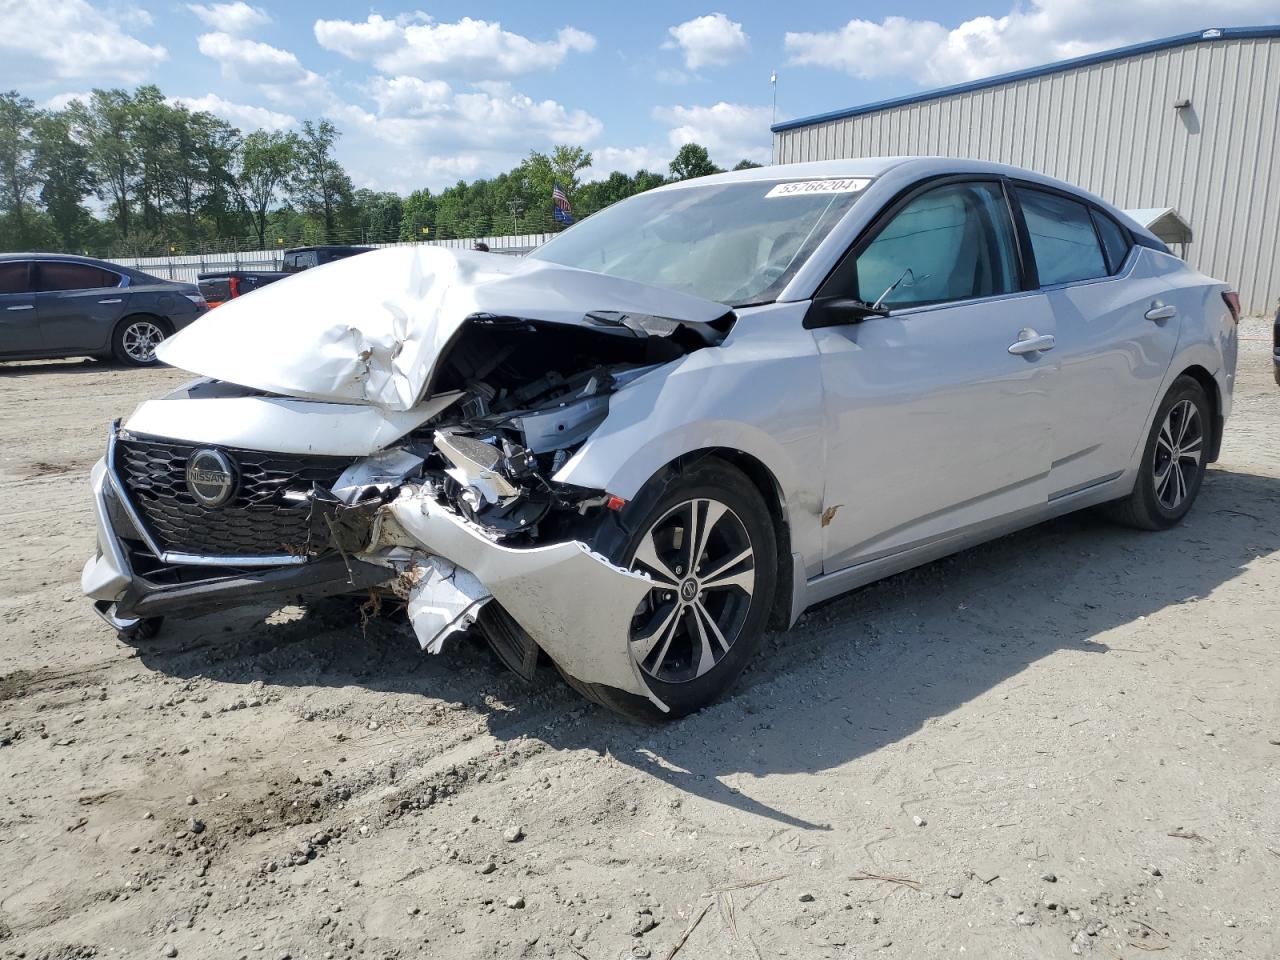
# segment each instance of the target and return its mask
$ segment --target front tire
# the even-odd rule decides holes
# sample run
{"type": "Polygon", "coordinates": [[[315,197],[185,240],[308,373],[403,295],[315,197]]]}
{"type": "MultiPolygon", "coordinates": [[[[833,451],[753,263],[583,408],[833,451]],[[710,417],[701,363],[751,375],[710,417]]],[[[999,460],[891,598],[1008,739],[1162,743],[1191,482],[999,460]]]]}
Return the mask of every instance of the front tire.
{"type": "Polygon", "coordinates": [[[1170,528],[1182,520],[1196,499],[1206,470],[1212,420],[1208,400],[1201,385],[1191,377],[1179,376],[1159,406],[1150,431],[1133,492],[1129,497],[1109,506],[1109,514],[1117,521],[1140,529],[1161,530],[1170,528]]]}
{"type": "Polygon", "coordinates": [[[128,318],[119,324],[113,336],[112,346],[113,354],[117,361],[127,366],[143,367],[157,365],[158,361],[155,356],[155,349],[168,335],[167,326],[159,318],[142,315],[128,318]]]}
{"type": "Polygon", "coordinates": [[[670,711],[664,713],[650,699],[598,684],[585,683],[566,676],[569,684],[593,701],[623,715],[647,721],[670,720],[689,714],[715,701],[736,681],[762,642],[773,600],[777,574],[776,538],[769,510],[758,489],[735,466],[708,456],[680,469],[673,469],[656,478],[618,514],[605,520],[592,538],[592,547],[619,565],[647,573],[656,585],[638,606],[632,621],[628,647],[642,681],[670,711]]]}

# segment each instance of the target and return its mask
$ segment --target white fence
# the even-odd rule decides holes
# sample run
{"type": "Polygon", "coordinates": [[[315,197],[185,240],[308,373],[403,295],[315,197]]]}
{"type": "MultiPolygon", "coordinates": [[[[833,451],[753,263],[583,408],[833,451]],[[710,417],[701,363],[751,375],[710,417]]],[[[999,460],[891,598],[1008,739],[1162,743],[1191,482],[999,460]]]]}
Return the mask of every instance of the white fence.
{"type": "MultiPolygon", "coordinates": [[[[195,282],[199,274],[232,270],[271,271],[280,269],[285,247],[276,249],[137,258],[115,258],[111,261],[166,279],[195,282]]],[[[491,252],[522,256],[556,235],[551,232],[525,235],[482,237],[407,243],[391,243],[367,244],[372,247],[384,247],[418,245],[440,246],[457,249],[472,249],[475,243],[480,242],[487,244],[491,252]]]]}

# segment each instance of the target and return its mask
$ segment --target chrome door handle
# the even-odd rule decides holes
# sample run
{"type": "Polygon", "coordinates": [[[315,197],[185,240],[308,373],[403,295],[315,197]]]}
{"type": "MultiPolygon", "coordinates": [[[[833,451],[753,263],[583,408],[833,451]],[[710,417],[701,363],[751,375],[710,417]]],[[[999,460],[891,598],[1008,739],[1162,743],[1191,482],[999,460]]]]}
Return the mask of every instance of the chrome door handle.
{"type": "Polygon", "coordinates": [[[6,308],[9,311],[22,311],[34,309],[34,305],[16,305],[14,306],[10,306],[6,308]]]}
{"type": "Polygon", "coordinates": [[[1015,355],[1023,355],[1044,352],[1053,349],[1056,344],[1054,336],[1050,335],[1037,335],[1034,330],[1028,328],[1021,332],[1017,341],[1008,347],[1008,353],[1015,355]]]}
{"type": "Polygon", "coordinates": [[[97,302],[100,304],[114,304],[123,302],[121,298],[110,298],[108,299],[102,299],[97,302]]]}
{"type": "Polygon", "coordinates": [[[1178,312],[1176,306],[1172,305],[1162,305],[1157,303],[1152,305],[1144,314],[1145,318],[1151,321],[1163,321],[1176,317],[1178,312]]]}

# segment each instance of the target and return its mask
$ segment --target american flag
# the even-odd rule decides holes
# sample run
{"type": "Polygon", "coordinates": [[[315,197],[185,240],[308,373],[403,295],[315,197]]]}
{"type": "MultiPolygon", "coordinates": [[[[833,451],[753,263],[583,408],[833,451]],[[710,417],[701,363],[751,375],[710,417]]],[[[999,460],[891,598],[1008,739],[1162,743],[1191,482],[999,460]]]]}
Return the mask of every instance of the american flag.
{"type": "Polygon", "coordinates": [[[553,200],[553,216],[555,220],[566,225],[572,224],[574,219],[570,202],[562,187],[557,182],[553,182],[552,196],[553,200]]]}

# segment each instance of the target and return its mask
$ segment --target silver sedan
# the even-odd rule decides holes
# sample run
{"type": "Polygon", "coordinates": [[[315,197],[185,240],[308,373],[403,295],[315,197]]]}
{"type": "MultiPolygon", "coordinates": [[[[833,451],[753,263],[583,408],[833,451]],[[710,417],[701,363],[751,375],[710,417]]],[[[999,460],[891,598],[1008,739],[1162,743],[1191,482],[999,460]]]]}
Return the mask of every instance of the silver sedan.
{"type": "Polygon", "coordinates": [[[1191,507],[1220,444],[1233,393],[1238,302],[1226,284],[1195,272],[1153,235],[1102,199],[1032,171],[940,158],[885,158],[768,167],[676,183],[629,199],[589,217],[526,258],[422,246],[382,250],[289,278],[226,306],[161,345],[158,356],[203,378],[141,408],[112,431],[107,455],[93,471],[99,546],[82,583],[103,617],[131,641],[152,634],[165,615],[343,592],[399,599],[425,651],[438,652],[467,630],[484,635],[502,660],[530,679],[548,658],[576,689],[609,708],[640,718],[674,718],[704,706],[734,684],[770,627],[787,628],[807,607],[852,588],[1068,511],[1104,504],[1117,520],[1150,531],[1175,525],[1191,507]]]}

